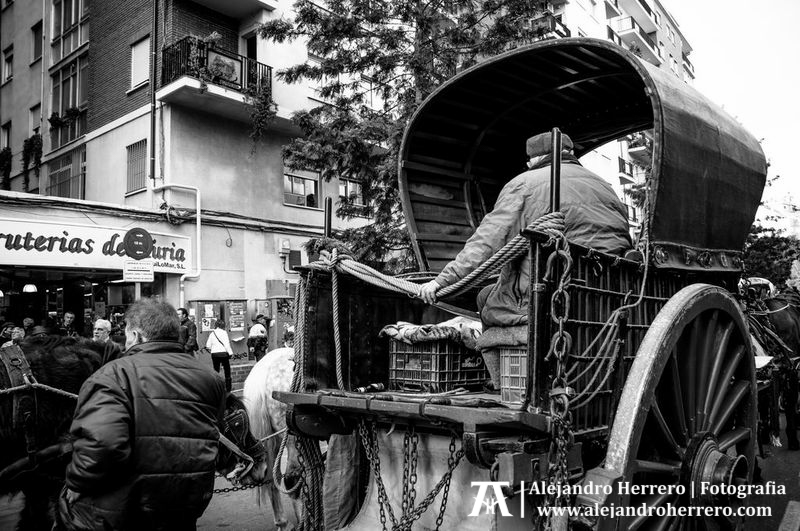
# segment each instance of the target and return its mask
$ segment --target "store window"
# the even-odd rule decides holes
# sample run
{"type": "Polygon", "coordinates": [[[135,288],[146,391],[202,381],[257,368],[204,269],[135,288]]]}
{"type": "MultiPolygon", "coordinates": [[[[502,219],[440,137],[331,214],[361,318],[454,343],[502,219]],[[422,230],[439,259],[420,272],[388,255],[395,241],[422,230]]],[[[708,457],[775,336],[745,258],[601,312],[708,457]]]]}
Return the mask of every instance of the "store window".
{"type": "Polygon", "coordinates": [[[130,87],[135,88],[148,82],[149,78],[149,68],[150,40],[149,36],[131,45],[131,72],[130,87]]]}
{"type": "Polygon", "coordinates": [[[52,160],[48,164],[48,172],[49,181],[46,191],[46,195],[69,198],[84,199],[86,166],[86,155],[85,146],[82,146],[62,156],[52,160]]]}
{"type": "Polygon", "coordinates": [[[320,208],[319,195],[319,174],[315,172],[299,170],[284,172],[284,203],[288,205],[316,208],[320,208]]]}
{"type": "Polygon", "coordinates": [[[41,21],[32,27],[31,32],[32,45],[31,47],[32,51],[32,55],[31,60],[33,62],[41,58],[42,54],[43,46],[43,26],[41,21]]]}
{"type": "Polygon", "coordinates": [[[10,81],[13,77],[13,45],[12,45],[3,50],[2,57],[3,61],[2,66],[2,82],[4,83],[10,81]]]}
{"type": "Polygon", "coordinates": [[[146,188],[147,164],[147,141],[144,139],[126,147],[127,153],[127,180],[126,193],[131,193],[146,188]]]}
{"type": "Polygon", "coordinates": [[[340,179],[339,186],[339,196],[343,198],[348,198],[351,204],[361,206],[365,206],[362,184],[356,181],[347,179],[340,179]]]}

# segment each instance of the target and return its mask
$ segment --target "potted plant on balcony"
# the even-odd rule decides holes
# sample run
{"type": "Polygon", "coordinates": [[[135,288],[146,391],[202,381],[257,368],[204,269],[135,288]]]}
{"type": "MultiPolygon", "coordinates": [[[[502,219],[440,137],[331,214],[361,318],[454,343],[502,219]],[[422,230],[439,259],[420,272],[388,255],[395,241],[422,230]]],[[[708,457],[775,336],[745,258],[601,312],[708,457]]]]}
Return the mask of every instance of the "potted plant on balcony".
{"type": "Polygon", "coordinates": [[[23,142],[22,164],[23,184],[23,191],[28,192],[30,187],[29,174],[29,170],[32,161],[35,175],[39,178],[41,163],[43,142],[40,134],[34,134],[23,142]]]}
{"type": "Polygon", "coordinates": [[[65,125],[65,121],[58,112],[53,112],[48,119],[50,125],[50,129],[53,130],[58,129],[64,125],[65,125]]]}
{"type": "Polygon", "coordinates": [[[66,108],[64,116],[64,120],[67,124],[71,124],[75,122],[80,118],[81,114],[81,110],[76,107],[71,107],[67,109],[66,108]]]}

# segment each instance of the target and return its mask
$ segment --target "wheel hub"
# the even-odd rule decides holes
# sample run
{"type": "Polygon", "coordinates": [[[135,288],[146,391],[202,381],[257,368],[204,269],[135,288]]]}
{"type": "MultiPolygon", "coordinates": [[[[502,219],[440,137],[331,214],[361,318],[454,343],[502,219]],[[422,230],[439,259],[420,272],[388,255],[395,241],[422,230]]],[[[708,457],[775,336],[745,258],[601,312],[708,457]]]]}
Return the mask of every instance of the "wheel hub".
{"type": "Polygon", "coordinates": [[[688,448],[684,467],[682,471],[682,483],[693,485],[694,496],[704,505],[717,506],[725,505],[729,506],[740,505],[742,500],[735,495],[735,491],[738,486],[747,484],[749,465],[747,458],[743,455],[732,456],[720,451],[717,440],[712,434],[706,432],[697,434],[693,439],[688,448]]]}

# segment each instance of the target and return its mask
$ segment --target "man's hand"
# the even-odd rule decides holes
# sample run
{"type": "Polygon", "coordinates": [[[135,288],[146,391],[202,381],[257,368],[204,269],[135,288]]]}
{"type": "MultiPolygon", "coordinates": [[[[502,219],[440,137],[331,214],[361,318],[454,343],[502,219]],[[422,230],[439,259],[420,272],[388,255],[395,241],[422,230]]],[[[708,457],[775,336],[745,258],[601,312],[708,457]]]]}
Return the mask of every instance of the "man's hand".
{"type": "Polygon", "coordinates": [[[66,500],[70,505],[76,502],[77,500],[80,496],[80,494],[67,488],[66,491],[65,496],[66,500]]]}
{"type": "Polygon", "coordinates": [[[428,304],[434,304],[436,301],[436,293],[441,287],[439,283],[435,280],[432,280],[421,287],[420,297],[428,304]]]}

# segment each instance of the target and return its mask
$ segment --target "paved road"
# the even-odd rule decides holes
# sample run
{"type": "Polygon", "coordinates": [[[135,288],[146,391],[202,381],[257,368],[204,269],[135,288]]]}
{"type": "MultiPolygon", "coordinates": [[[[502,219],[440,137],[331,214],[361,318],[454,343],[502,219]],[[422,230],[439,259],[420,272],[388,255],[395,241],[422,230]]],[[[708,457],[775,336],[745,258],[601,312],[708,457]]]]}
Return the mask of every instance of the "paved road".
{"type": "MultiPolygon", "coordinates": [[[[270,504],[267,503],[260,507],[257,502],[255,489],[214,495],[210,504],[203,516],[198,522],[198,529],[206,531],[221,529],[228,529],[236,531],[272,531],[276,529],[270,504]]],[[[217,478],[215,488],[222,488],[229,487],[230,483],[223,478],[217,478]]],[[[287,497],[283,496],[284,506],[287,510],[291,506],[287,497]]]]}

